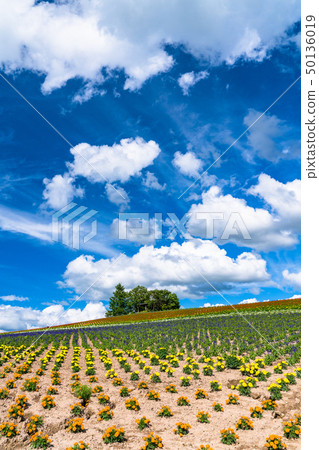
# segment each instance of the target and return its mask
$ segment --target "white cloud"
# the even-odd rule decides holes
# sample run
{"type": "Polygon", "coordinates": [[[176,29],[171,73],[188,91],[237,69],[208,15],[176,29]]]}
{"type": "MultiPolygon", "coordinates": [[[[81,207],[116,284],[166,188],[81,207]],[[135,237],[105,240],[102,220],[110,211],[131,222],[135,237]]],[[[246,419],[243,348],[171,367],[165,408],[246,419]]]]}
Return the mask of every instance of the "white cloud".
{"type": "Polygon", "coordinates": [[[107,91],[101,88],[97,85],[97,86],[91,81],[87,83],[74,95],[73,100],[74,101],[72,102],[81,104],[91,99],[92,97],[97,96],[103,96],[107,91]]]}
{"type": "Polygon", "coordinates": [[[290,299],[294,299],[301,298],[301,294],[298,294],[294,295],[291,297],[290,298],[290,299]]]}
{"type": "MultiPolygon", "coordinates": [[[[134,139],[130,138],[120,140],[120,144],[93,146],[85,143],[81,143],[69,150],[74,157],[74,161],[67,163],[68,172],[63,175],[55,175],[52,180],[44,179],[45,189],[43,193],[43,197],[50,208],[55,209],[59,209],[71,202],[74,197],[83,197],[84,193],[83,189],[74,185],[75,181],[77,177],[85,177],[90,183],[105,183],[105,189],[108,199],[113,203],[122,207],[128,206],[129,200],[128,196],[123,188],[114,184],[114,182],[119,181],[123,183],[128,181],[132,177],[136,177],[141,176],[141,170],[152,164],[154,160],[161,151],[157,143],[151,140],[147,142],[143,139],[138,137],[134,139]]],[[[160,186],[154,174],[147,172],[146,182],[154,188],[159,189],[160,186]]]]}
{"type": "Polygon", "coordinates": [[[272,211],[280,217],[281,221],[290,225],[296,231],[300,232],[301,208],[301,181],[297,179],[291,182],[285,184],[278,181],[266,174],[261,174],[258,179],[258,184],[250,188],[248,192],[253,195],[258,196],[265,201],[266,204],[270,205],[272,211]]]}
{"type": "Polygon", "coordinates": [[[43,198],[45,199],[46,203],[49,207],[53,209],[58,210],[70,203],[74,197],[82,198],[84,194],[84,190],[79,187],[75,187],[74,184],[75,180],[67,172],[63,175],[55,175],[51,180],[46,178],[43,180],[45,187],[43,194],[43,198]]]}
{"type": "Polygon", "coordinates": [[[238,303],[241,304],[247,304],[256,303],[259,301],[255,298],[250,298],[252,299],[246,299],[238,303]]]}
{"type": "MultiPolygon", "coordinates": [[[[2,4],[0,23],[1,34],[0,39],[0,64],[7,71],[29,70],[45,76],[41,90],[47,93],[66,84],[67,80],[80,78],[86,83],[101,83],[101,79],[109,77],[119,70],[124,70],[126,76],[125,89],[137,89],[150,77],[169,70],[175,61],[164,47],[165,44],[182,44],[185,50],[197,58],[204,59],[215,66],[225,61],[229,64],[233,64],[240,58],[251,59],[260,61],[267,55],[267,51],[279,45],[287,29],[300,18],[300,10],[298,0],[283,0],[279,3],[273,0],[261,4],[250,0],[236,4],[235,9],[233,3],[225,3],[221,8],[219,0],[207,0],[195,2],[180,0],[168,3],[157,0],[151,1],[141,0],[137,3],[129,0],[120,0],[116,2],[109,0],[91,2],[86,0],[55,2],[35,2],[31,0],[12,0],[2,4]]],[[[92,91],[86,94],[88,98],[92,91]]]]}
{"type": "MultiPolygon", "coordinates": [[[[256,156],[269,161],[276,162],[281,159],[289,159],[299,157],[300,153],[300,141],[291,139],[291,130],[284,121],[278,118],[274,115],[264,114],[250,129],[247,133],[247,139],[249,148],[243,151],[243,155],[250,163],[254,160],[256,156]]],[[[244,119],[244,124],[248,127],[263,114],[262,113],[251,108],[244,119]]]]}
{"type": "Polygon", "coordinates": [[[33,214],[26,212],[7,207],[3,205],[0,205],[0,229],[3,231],[7,231],[15,233],[23,234],[39,239],[43,241],[51,241],[52,232],[52,228],[51,223],[45,220],[42,216],[33,214]]]}
{"type": "Polygon", "coordinates": [[[246,200],[229,195],[223,195],[221,189],[217,186],[212,186],[208,191],[203,193],[201,203],[193,204],[189,210],[190,218],[186,226],[191,235],[209,239],[215,238],[220,245],[231,241],[237,245],[264,251],[268,251],[280,248],[288,248],[297,244],[300,231],[300,180],[296,180],[283,184],[265,174],[261,174],[256,185],[250,188],[248,193],[261,198],[265,203],[265,208],[255,208],[248,205],[246,200]]]}
{"type": "Polygon", "coordinates": [[[74,307],[66,311],[62,305],[53,305],[41,310],[36,309],[9,305],[0,305],[0,327],[2,331],[31,329],[33,328],[49,326],[54,324],[57,325],[96,319],[104,317],[106,310],[105,306],[100,302],[90,302],[82,309],[74,307]]]}
{"type": "Polygon", "coordinates": [[[282,273],[283,277],[288,283],[289,284],[296,288],[300,289],[301,285],[301,272],[297,272],[295,273],[288,271],[290,270],[285,269],[282,273]]]}
{"type": "Polygon", "coordinates": [[[227,306],[227,304],[226,303],[222,304],[216,303],[217,304],[212,304],[208,302],[206,304],[205,302],[203,306],[200,307],[204,308],[209,307],[214,307],[227,306]]]}
{"type": "Polygon", "coordinates": [[[190,151],[184,154],[178,151],[174,154],[173,165],[178,168],[181,173],[189,177],[199,177],[199,171],[202,166],[202,162],[194,153],[190,151]]]}
{"type": "Polygon", "coordinates": [[[115,204],[124,208],[125,207],[129,204],[129,198],[126,192],[122,187],[108,183],[105,187],[107,197],[109,201],[115,204]]]}
{"type": "Polygon", "coordinates": [[[201,80],[207,78],[209,74],[207,71],[202,71],[197,73],[191,72],[185,73],[181,75],[178,79],[178,83],[182,90],[183,91],[183,95],[189,95],[189,91],[191,87],[192,87],[201,80]]]}
{"type": "Polygon", "coordinates": [[[152,164],[154,160],[160,153],[160,149],[157,143],[151,140],[147,142],[143,139],[139,137],[134,139],[130,138],[121,140],[119,144],[94,146],[84,143],[80,144],[70,149],[75,161],[68,163],[69,170],[72,176],[83,176],[93,183],[100,182],[104,183],[106,179],[110,183],[118,181],[123,183],[128,181],[132,177],[141,175],[141,170],[152,164]]]}
{"type": "MultiPolygon", "coordinates": [[[[52,240],[52,228],[51,217],[50,215],[34,214],[0,205],[0,230],[25,235],[46,243],[61,245],[60,242],[56,242],[52,240]]],[[[86,223],[81,226],[80,246],[83,251],[93,252],[105,256],[114,256],[119,252],[111,246],[109,241],[104,238],[109,229],[103,223],[99,223],[99,232],[97,236],[85,243],[81,239],[92,230],[90,223],[86,223]]],[[[59,237],[62,241],[61,237],[63,230],[69,229],[69,224],[60,223],[60,233],[59,237]]]]}
{"type": "Polygon", "coordinates": [[[145,186],[150,189],[152,189],[162,191],[166,188],[166,184],[162,185],[159,182],[156,176],[152,173],[148,171],[146,172],[146,176],[142,183],[145,186]]]}
{"type": "Polygon", "coordinates": [[[4,296],[0,296],[0,299],[4,301],[15,301],[22,302],[27,301],[30,299],[27,297],[18,296],[14,295],[6,295],[4,296]]]}
{"type": "Polygon", "coordinates": [[[65,282],[61,284],[64,288],[72,289],[77,293],[81,293],[96,280],[99,274],[103,273],[88,293],[90,299],[98,300],[107,296],[114,290],[114,286],[121,281],[127,288],[132,288],[139,284],[152,288],[168,286],[183,298],[188,297],[198,298],[211,291],[211,287],[204,280],[202,275],[207,279],[219,290],[229,289],[234,285],[239,286],[252,284],[257,281],[261,284],[270,282],[266,267],[266,261],[252,253],[245,252],[234,258],[229,257],[224,249],[221,249],[211,241],[193,240],[179,244],[174,242],[169,246],[163,246],[155,249],[152,245],[141,247],[138,252],[131,257],[123,255],[118,263],[111,259],[105,259],[95,260],[92,256],[82,255],[69,263],[63,277],[65,282]]]}

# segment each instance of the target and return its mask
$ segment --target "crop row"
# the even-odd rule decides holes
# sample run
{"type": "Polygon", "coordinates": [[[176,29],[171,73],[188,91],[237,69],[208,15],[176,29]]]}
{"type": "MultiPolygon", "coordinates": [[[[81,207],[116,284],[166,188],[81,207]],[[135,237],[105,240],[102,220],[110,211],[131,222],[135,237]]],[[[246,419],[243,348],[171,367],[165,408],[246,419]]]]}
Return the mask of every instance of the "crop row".
{"type": "MultiPolygon", "coordinates": [[[[223,422],[223,413],[232,415],[233,425],[218,430],[220,444],[234,444],[242,439],[245,433],[253,433],[262,419],[278,409],[289,393],[299,389],[300,370],[297,364],[300,359],[300,321],[297,313],[266,314],[250,317],[250,323],[240,317],[208,317],[201,320],[183,320],[173,323],[146,324],[71,332],[45,334],[33,344],[32,336],[23,337],[16,335],[9,340],[3,339],[0,348],[1,380],[0,405],[9,417],[1,426],[0,432],[8,440],[28,437],[30,448],[46,448],[51,445],[61,448],[102,448],[98,441],[106,443],[123,442],[130,443],[136,433],[132,427],[132,421],[138,431],[150,431],[135,448],[151,449],[164,447],[171,448],[173,436],[185,440],[197,426],[204,426],[213,420],[214,428],[223,422]],[[64,418],[59,433],[50,433],[49,422],[54,419],[55,410],[64,418]],[[160,420],[165,422],[168,435],[167,442],[155,433],[160,420]],[[69,444],[70,438],[64,437],[76,433],[82,442],[69,444]],[[103,430],[98,427],[110,420],[111,425],[103,430]],[[189,423],[183,420],[186,407],[189,423]],[[238,380],[230,386],[227,380],[238,380]],[[86,442],[91,435],[91,442],[86,442]]],[[[282,421],[282,437],[271,430],[264,438],[268,448],[284,448],[288,439],[298,439],[300,432],[300,416],[282,421]]],[[[212,448],[204,442],[202,448],[212,448]]]]}

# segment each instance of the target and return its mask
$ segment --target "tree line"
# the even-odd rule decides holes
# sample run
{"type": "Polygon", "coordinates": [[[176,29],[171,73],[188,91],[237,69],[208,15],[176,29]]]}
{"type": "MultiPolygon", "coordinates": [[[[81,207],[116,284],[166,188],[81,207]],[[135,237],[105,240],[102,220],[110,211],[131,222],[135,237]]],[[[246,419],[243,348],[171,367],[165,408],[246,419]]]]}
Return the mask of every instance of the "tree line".
{"type": "Polygon", "coordinates": [[[114,292],[110,298],[108,311],[106,313],[106,317],[129,314],[144,311],[157,311],[179,309],[180,305],[179,300],[176,294],[171,292],[168,290],[161,290],[157,289],[153,290],[149,290],[145,287],[140,285],[128,291],[126,291],[124,286],[119,283],[115,288],[114,292]]]}

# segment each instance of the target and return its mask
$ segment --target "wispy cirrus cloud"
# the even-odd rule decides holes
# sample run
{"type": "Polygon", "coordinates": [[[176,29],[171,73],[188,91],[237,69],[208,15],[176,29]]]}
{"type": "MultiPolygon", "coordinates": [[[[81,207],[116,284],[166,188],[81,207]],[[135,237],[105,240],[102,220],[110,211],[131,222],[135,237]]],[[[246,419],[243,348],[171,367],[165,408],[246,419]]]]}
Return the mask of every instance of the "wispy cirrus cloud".
{"type": "Polygon", "coordinates": [[[0,299],[7,302],[11,302],[15,301],[20,302],[29,301],[29,298],[27,297],[12,295],[6,295],[4,296],[0,296],[0,299]]]}

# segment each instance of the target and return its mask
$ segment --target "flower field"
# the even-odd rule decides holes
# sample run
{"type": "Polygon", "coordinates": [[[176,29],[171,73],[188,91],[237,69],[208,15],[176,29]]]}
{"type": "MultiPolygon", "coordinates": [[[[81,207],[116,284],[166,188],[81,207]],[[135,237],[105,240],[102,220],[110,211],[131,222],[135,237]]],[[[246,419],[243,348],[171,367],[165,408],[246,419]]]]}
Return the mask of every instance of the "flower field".
{"type": "Polygon", "coordinates": [[[119,325],[51,330],[44,333],[34,331],[0,335],[0,449],[46,448],[65,449],[194,449],[299,449],[301,428],[300,407],[300,311],[295,307],[270,309],[266,304],[265,309],[238,315],[229,314],[177,319],[173,321],[160,321],[119,325]]]}
{"type": "MultiPolygon", "coordinates": [[[[110,317],[77,323],[73,323],[65,325],[55,325],[53,329],[77,328],[87,326],[99,326],[116,324],[142,322],[147,322],[161,320],[169,320],[187,317],[198,317],[222,314],[234,314],[234,308],[230,305],[226,305],[224,306],[212,307],[192,308],[173,310],[150,312],[142,312],[133,314],[110,317]]],[[[301,310],[301,298],[295,298],[293,299],[271,301],[264,303],[237,304],[235,309],[241,312],[257,312],[291,310],[301,310]]],[[[43,330],[46,328],[40,328],[37,330],[43,330]]]]}

